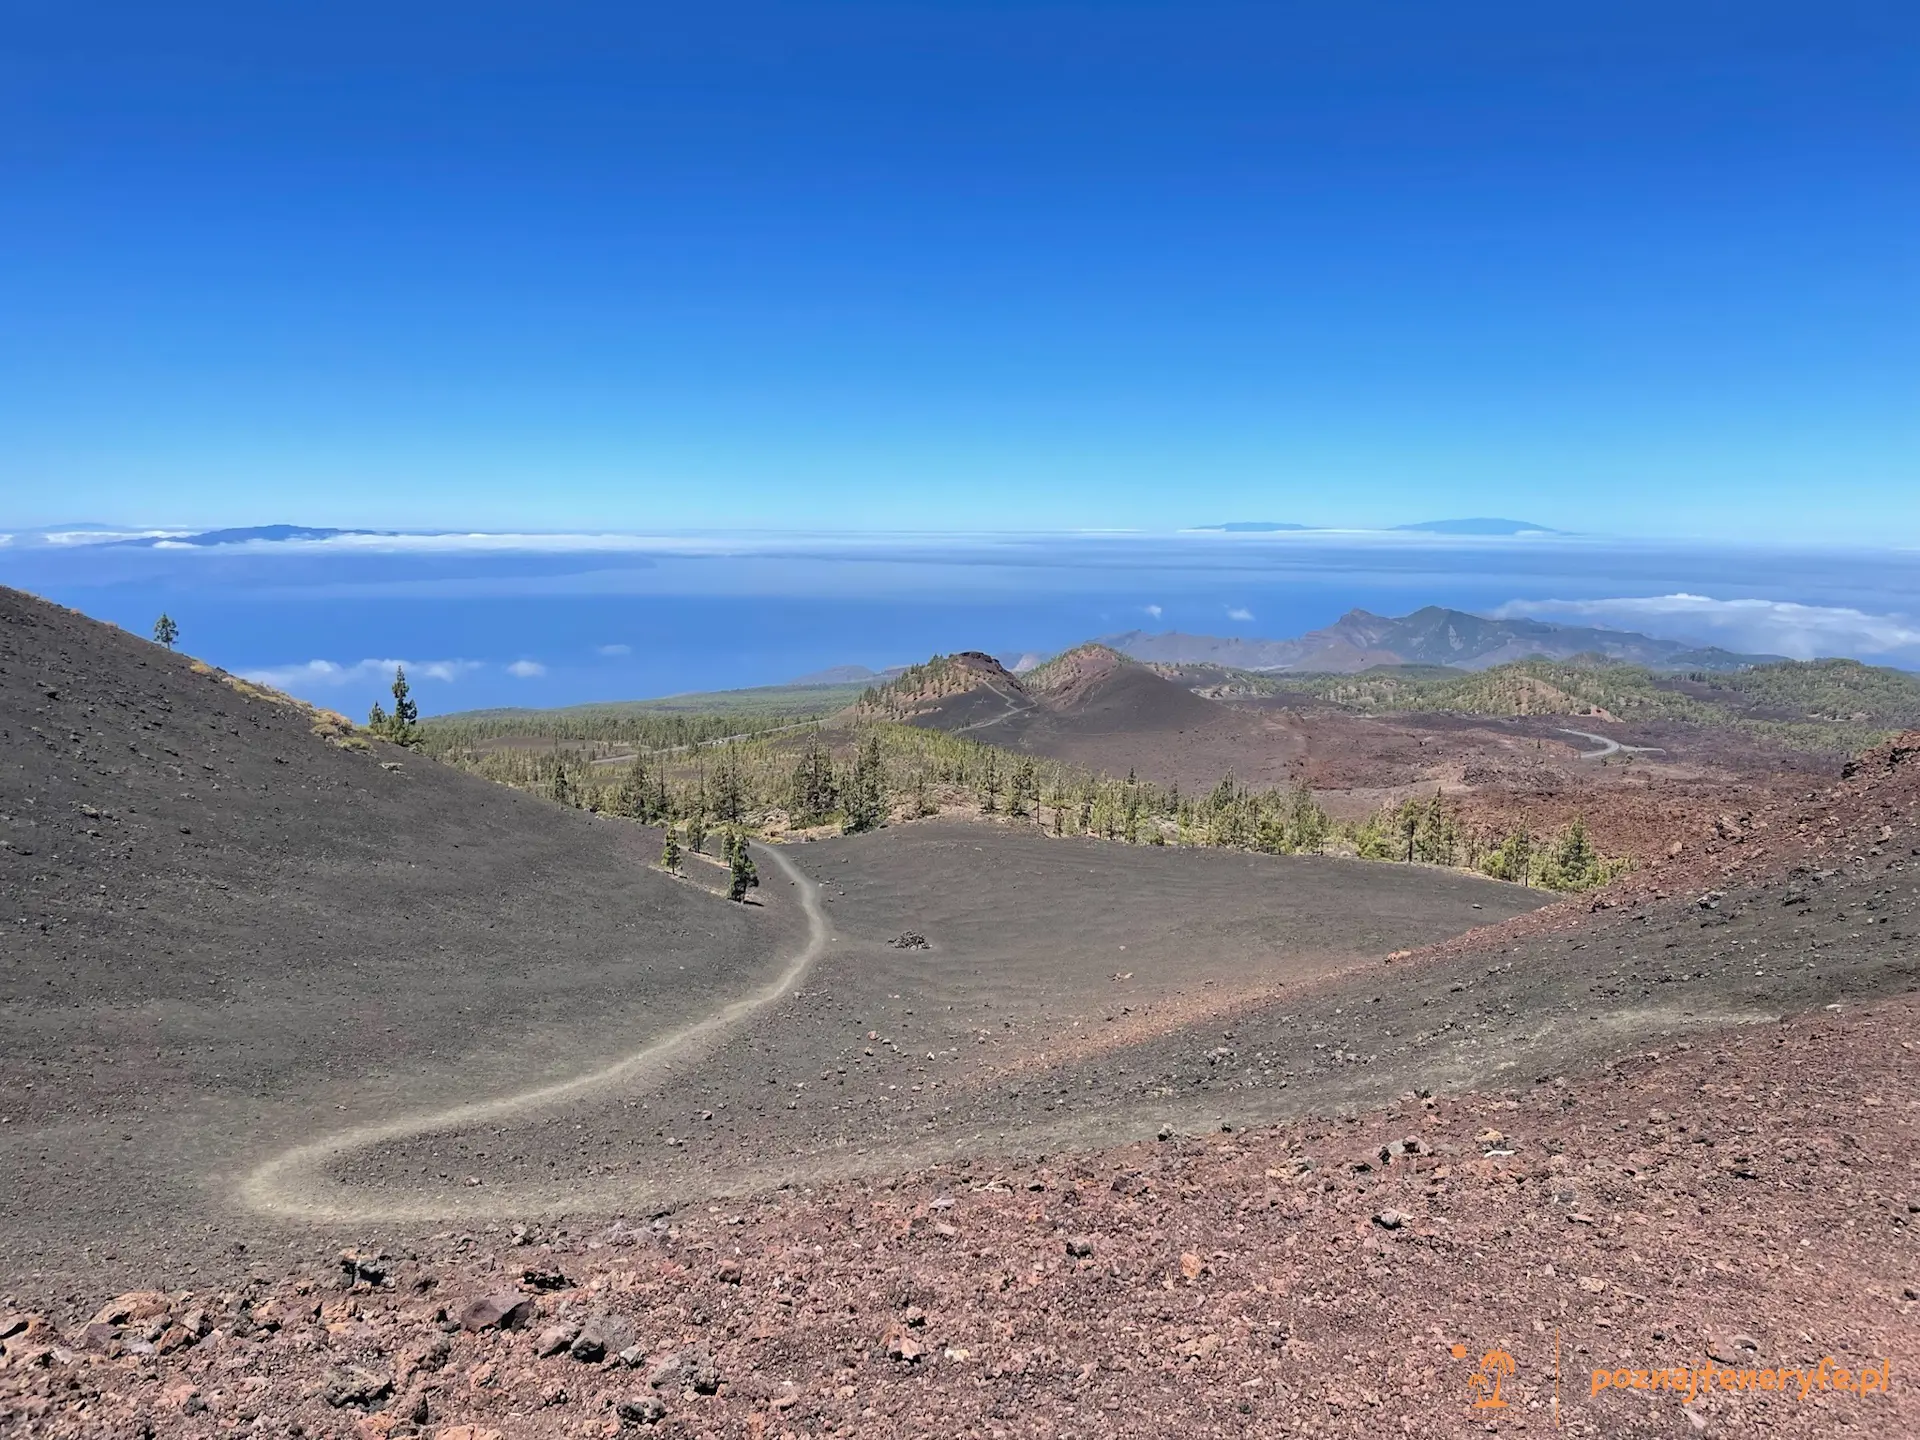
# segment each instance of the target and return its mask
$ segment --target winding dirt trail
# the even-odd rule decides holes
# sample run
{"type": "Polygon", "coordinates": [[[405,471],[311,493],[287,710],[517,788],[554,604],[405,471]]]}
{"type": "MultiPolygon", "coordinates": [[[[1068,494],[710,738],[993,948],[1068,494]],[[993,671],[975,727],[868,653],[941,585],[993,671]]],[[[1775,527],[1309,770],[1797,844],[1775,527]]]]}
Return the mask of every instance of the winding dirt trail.
{"type": "MultiPolygon", "coordinates": [[[[718,1040],[733,1027],[790,992],[827,947],[830,929],[819,900],[818,886],[777,849],[756,846],[793,882],[808,921],[808,941],[776,977],[764,986],[602,1068],[572,1078],[523,1091],[337,1131],[284,1150],[247,1173],[238,1184],[236,1197],[245,1210],[284,1218],[336,1222],[423,1220],[454,1213],[475,1215],[473,1196],[453,1205],[438,1197],[391,1196],[342,1184],[326,1172],[344,1158],[374,1146],[522,1115],[555,1103],[578,1100],[614,1086],[657,1083],[718,1040]]],[[[486,1208],[528,1210],[527,1198],[504,1193],[488,1197],[486,1208]]]]}

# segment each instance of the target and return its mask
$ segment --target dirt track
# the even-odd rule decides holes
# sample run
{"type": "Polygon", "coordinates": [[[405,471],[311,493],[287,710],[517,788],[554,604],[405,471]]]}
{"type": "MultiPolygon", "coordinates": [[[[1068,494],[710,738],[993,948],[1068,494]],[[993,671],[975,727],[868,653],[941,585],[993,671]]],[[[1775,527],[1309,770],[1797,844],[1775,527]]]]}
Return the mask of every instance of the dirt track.
{"type": "Polygon", "coordinates": [[[379,1121],[304,1141],[256,1166],[237,1187],[238,1204],[258,1214],[353,1224],[370,1219],[430,1218],[440,1212],[431,1205],[418,1212],[326,1181],[326,1169],[351,1167],[355,1154],[370,1148],[503,1121],[545,1109],[589,1103],[596,1094],[626,1086],[651,1087],[667,1082],[675,1072],[697,1066],[724,1034],[791,991],[826,948],[828,933],[815,885],[778,852],[762,849],[762,854],[794,888],[809,922],[806,943],[770,981],[747,995],[730,1001],[601,1068],[527,1089],[379,1121]]]}
{"type": "Polygon", "coordinates": [[[289,1143],[368,1121],[539,1086],[597,1068],[755,988],[802,942],[806,918],[779,887],[767,886],[765,906],[737,907],[655,870],[660,834],[562,809],[383,746],[358,754],[325,742],[310,713],[246,695],[143,641],[14,591],[0,597],[0,997],[0,1224],[8,1235],[0,1273],[30,1293],[82,1293],[157,1273],[230,1270],[273,1236],[224,1204],[238,1174],[289,1143]]]}

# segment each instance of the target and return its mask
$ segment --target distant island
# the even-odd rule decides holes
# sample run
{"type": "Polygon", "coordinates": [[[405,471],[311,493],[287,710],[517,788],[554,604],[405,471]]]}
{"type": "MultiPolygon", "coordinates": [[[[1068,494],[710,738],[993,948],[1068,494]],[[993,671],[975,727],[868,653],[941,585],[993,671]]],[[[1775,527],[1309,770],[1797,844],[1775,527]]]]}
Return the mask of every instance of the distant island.
{"type": "MultiPolygon", "coordinates": [[[[1555,535],[1566,533],[1534,522],[1492,517],[1473,517],[1409,523],[1386,527],[1388,531],[1464,536],[1511,536],[1529,534],[1555,535]]],[[[1342,529],[1349,527],[1314,526],[1293,522],[1257,521],[1232,521],[1194,527],[1196,531],[1219,533],[1252,534],[1342,529]]],[[[1362,531],[1370,527],[1351,527],[1362,531]]]]}

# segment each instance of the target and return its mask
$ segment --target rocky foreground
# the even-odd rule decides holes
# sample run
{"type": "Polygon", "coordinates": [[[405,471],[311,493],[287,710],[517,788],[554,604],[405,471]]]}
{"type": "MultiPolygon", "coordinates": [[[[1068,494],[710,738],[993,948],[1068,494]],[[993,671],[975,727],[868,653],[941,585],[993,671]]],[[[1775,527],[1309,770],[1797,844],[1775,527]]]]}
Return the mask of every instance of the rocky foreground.
{"type": "Polygon", "coordinates": [[[1510,1094],[1421,1098],[1362,1117],[1165,1140],[1016,1170],[974,1164],[592,1228],[510,1226],[442,1237],[413,1253],[326,1250],[293,1275],[263,1267],[247,1286],[215,1293],[126,1294],[72,1320],[24,1312],[1,1317],[0,1432],[23,1436],[429,1436],[444,1440],[569,1436],[1460,1434],[1485,1430],[1582,1435],[1920,1434],[1920,1000],[1738,1029],[1622,1061],[1587,1079],[1541,1076],[1510,1094]]]}

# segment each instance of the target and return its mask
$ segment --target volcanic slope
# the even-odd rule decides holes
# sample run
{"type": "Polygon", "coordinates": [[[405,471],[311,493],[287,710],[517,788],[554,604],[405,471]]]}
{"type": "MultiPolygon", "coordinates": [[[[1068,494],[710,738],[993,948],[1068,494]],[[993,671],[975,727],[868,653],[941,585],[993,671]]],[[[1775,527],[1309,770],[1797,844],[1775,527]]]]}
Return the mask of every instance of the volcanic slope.
{"type": "Polygon", "coordinates": [[[1229,771],[1246,784],[1281,787],[1295,776],[1306,754],[1297,719],[1284,711],[1227,705],[1204,697],[1099,643],[1073,648],[1024,676],[1015,677],[987,655],[970,652],[938,659],[869,694],[852,712],[966,736],[995,746],[1122,776],[1132,769],[1144,778],[1190,787],[1210,786],[1229,771]]]}
{"type": "MultiPolygon", "coordinates": [[[[92,1284],[112,1270],[143,1279],[165,1248],[202,1233],[214,1185],[249,1157],[327,1123],[536,1084],[620,1054],[765,983],[804,942],[806,923],[787,886],[766,886],[767,904],[743,908],[655,870],[659,833],[569,810],[352,736],[344,723],[19,591],[0,590],[0,1098],[0,1211],[8,1273],[92,1284]]],[[[254,1233],[221,1215],[223,1244],[254,1233]]]]}

